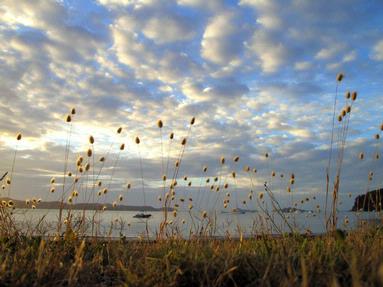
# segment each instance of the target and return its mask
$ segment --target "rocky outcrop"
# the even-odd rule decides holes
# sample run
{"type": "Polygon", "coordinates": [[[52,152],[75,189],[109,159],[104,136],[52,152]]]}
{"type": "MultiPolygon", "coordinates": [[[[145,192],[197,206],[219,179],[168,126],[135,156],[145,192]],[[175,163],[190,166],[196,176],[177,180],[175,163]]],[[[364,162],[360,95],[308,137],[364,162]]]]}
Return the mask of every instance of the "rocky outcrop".
{"type": "Polygon", "coordinates": [[[355,199],[354,204],[352,208],[352,211],[381,211],[383,206],[383,189],[378,189],[376,190],[370,191],[365,194],[357,196],[355,199]]]}

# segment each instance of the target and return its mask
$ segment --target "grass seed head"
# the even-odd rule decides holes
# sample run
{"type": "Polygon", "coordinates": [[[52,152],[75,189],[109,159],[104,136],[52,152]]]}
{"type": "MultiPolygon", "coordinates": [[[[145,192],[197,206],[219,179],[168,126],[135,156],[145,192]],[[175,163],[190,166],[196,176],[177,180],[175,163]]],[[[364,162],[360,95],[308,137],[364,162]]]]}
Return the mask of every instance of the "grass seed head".
{"type": "Polygon", "coordinates": [[[123,142],[120,146],[120,150],[122,151],[123,149],[124,151],[125,145],[123,142]]]}
{"type": "Polygon", "coordinates": [[[119,127],[117,130],[117,134],[121,134],[122,130],[122,127],[119,127]]]}
{"type": "Polygon", "coordinates": [[[157,125],[159,129],[160,127],[160,130],[163,126],[163,124],[162,120],[158,120],[157,125]]]}
{"type": "Polygon", "coordinates": [[[91,135],[89,138],[89,142],[90,144],[94,144],[94,137],[91,135]]]}
{"type": "Polygon", "coordinates": [[[16,135],[18,136],[16,137],[17,141],[20,141],[22,138],[22,134],[20,133],[16,135]]]}
{"type": "Polygon", "coordinates": [[[357,97],[357,93],[358,92],[354,91],[351,96],[352,101],[355,101],[357,97]]]}
{"type": "Polygon", "coordinates": [[[182,143],[181,141],[181,145],[184,145],[182,146],[186,145],[187,140],[185,139],[187,138],[183,138],[182,143]]]}
{"type": "Polygon", "coordinates": [[[190,125],[194,125],[195,121],[195,117],[192,117],[191,122],[190,120],[190,125]]]}
{"type": "Polygon", "coordinates": [[[343,80],[344,76],[344,74],[342,73],[338,73],[340,74],[337,74],[336,80],[339,82],[341,82],[343,80]]]}
{"type": "Polygon", "coordinates": [[[170,140],[173,140],[174,138],[174,134],[172,131],[169,136],[170,140]]]}
{"type": "Polygon", "coordinates": [[[76,114],[76,109],[74,108],[71,109],[71,114],[74,115],[76,114]]]}
{"type": "Polygon", "coordinates": [[[93,153],[91,148],[90,147],[87,151],[87,156],[90,157],[92,156],[92,152],[93,153]]]}
{"type": "Polygon", "coordinates": [[[235,156],[233,159],[234,162],[238,162],[239,160],[239,156],[235,156]]]}
{"type": "Polygon", "coordinates": [[[105,157],[101,156],[103,157],[100,157],[99,161],[102,162],[106,161],[105,160],[105,157]]]}
{"type": "Polygon", "coordinates": [[[66,122],[69,122],[67,123],[71,122],[72,118],[71,120],[71,115],[67,115],[66,120],[66,122]]]}
{"type": "Polygon", "coordinates": [[[346,99],[350,99],[351,98],[351,94],[350,91],[348,91],[345,93],[345,97],[346,99]]]}
{"type": "Polygon", "coordinates": [[[138,136],[135,138],[135,143],[138,144],[140,144],[140,140],[138,136]]]}
{"type": "Polygon", "coordinates": [[[378,134],[376,134],[375,137],[376,140],[379,140],[380,139],[380,135],[378,134]]]}

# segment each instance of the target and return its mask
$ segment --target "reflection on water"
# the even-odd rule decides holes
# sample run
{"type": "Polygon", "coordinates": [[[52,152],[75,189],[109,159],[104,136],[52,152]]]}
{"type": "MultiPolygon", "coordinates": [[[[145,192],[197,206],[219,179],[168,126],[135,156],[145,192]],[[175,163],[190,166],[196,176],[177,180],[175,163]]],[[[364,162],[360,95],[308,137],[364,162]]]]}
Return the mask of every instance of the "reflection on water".
{"type": "MultiPolygon", "coordinates": [[[[176,218],[169,212],[167,220],[167,226],[168,234],[174,233],[181,234],[185,239],[201,232],[213,236],[238,236],[240,232],[245,236],[266,233],[280,234],[282,232],[289,232],[293,229],[300,232],[310,232],[316,234],[326,232],[324,213],[285,213],[283,218],[277,213],[273,213],[268,216],[260,212],[244,213],[210,213],[207,218],[203,218],[200,212],[192,211],[178,211],[176,218]]],[[[164,220],[164,213],[160,211],[150,212],[152,216],[148,219],[134,218],[136,211],[105,211],[87,211],[72,211],[75,219],[85,215],[87,224],[83,231],[86,235],[109,236],[114,237],[125,236],[129,238],[134,238],[141,236],[155,237],[159,230],[160,225],[164,220]],[[91,221],[96,222],[93,226],[91,221]]],[[[25,209],[16,209],[14,213],[15,220],[19,226],[25,230],[35,230],[35,233],[51,234],[56,231],[59,214],[59,210],[25,209]]],[[[381,214],[374,212],[366,213],[355,213],[341,210],[338,214],[338,228],[349,230],[364,222],[381,221],[381,214]]]]}

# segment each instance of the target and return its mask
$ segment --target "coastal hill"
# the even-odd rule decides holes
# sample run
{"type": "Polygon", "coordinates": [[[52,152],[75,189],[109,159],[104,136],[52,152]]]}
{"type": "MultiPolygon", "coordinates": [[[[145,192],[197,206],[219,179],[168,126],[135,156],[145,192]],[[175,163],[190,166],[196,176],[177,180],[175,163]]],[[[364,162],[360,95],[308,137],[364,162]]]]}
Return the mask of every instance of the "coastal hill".
{"type": "MultiPolygon", "coordinates": [[[[150,206],[141,206],[119,205],[118,204],[114,207],[109,203],[77,203],[73,204],[63,203],[62,209],[83,210],[101,210],[105,206],[107,210],[124,211],[161,211],[163,208],[157,208],[150,206]]],[[[60,209],[61,202],[57,201],[42,201],[35,204],[31,202],[27,205],[25,201],[6,198],[0,198],[0,202],[12,200],[16,208],[31,208],[32,204],[38,209],[60,209]]],[[[169,212],[173,208],[168,208],[169,212]]]]}
{"type": "Polygon", "coordinates": [[[378,190],[373,190],[366,193],[367,194],[360,195],[355,198],[354,204],[352,208],[352,211],[380,211],[382,210],[383,202],[383,189],[376,189],[378,190]]]}

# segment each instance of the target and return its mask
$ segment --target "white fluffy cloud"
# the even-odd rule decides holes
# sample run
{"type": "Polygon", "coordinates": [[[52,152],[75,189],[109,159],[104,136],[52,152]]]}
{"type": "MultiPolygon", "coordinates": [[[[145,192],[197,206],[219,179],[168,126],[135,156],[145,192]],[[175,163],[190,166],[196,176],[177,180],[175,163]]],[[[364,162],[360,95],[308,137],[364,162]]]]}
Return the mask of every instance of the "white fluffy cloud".
{"type": "Polygon", "coordinates": [[[383,40],[380,40],[374,45],[372,54],[372,58],[375,60],[379,61],[383,61],[383,40]]]}
{"type": "Polygon", "coordinates": [[[244,37],[245,32],[241,26],[242,25],[239,21],[239,15],[233,11],[227,11],[220,13],[209,20],[209,22],[204,31],[201,43],[201,54],[203,58],[214,63],[222,65],[227,65],[234,61],[237,61],[241,56],[244,45],[244,37]]]}

